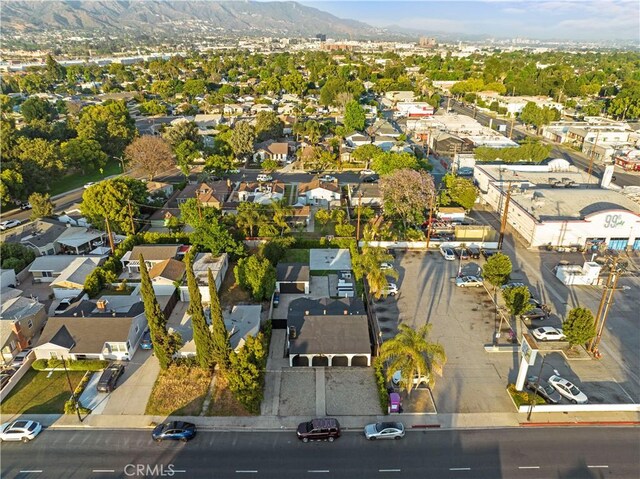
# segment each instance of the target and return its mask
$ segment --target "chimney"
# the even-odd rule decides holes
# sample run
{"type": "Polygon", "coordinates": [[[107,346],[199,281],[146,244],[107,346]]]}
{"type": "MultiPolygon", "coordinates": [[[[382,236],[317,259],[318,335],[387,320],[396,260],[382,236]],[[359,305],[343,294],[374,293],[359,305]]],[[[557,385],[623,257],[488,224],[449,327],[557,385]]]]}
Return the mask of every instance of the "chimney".
{"type": "Polygon", "coordinates": [[[107,301],[103,299],[101,299],[97,301],[96,304],[97,309],[101,312],[106,312],[107,301]]]}
{"type": "Polygon", "coordinates": [[[289,329],[289,339],[296,339],[297,335],[297,332],[295,327],[294,326],[290,326],[289,329]]]}
{"type": "Polygon", "coordinates": [[[343,313],[344,315],[348,315],[348,311],[346,310],[344,310],[343,313]]]}

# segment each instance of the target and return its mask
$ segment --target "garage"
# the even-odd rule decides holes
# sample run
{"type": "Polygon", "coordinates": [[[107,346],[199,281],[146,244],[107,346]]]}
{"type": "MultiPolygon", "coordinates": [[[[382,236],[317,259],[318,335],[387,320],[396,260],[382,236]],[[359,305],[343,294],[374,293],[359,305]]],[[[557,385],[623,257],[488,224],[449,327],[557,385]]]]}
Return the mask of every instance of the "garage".
{"type": "Polygon", "coordinates": [[[282,294],[309,294],[310,274],[310,270],[309,266],[301,263],[281,263],[277,265],[276,274],[276,291],[282,294]]]}
{"type": "Polygon", "coordinates": [[[305,294],[305,282],[292,282],[290,283],[286,282],[282,282],[279,287],[280,293],[287,294],[305,294]]]}

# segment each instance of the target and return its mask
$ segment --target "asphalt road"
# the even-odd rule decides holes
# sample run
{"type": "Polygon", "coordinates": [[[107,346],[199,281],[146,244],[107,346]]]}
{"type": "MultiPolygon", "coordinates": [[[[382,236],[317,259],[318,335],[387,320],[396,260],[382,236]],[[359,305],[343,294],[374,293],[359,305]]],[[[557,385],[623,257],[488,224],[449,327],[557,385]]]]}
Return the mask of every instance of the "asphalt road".
{"type": "Polygon", "coordinates": [[[358,432],[347,432],[333,443],[300,443],[292,432],[258,433],[202,432],[190,443],[153,443],[149,431],[115,431],[109,430],[77,431],[46,430],[30,444],[14,443],[3,444],[1,454],[3,479],[40,477],[50,479],[137,477],[229,478],[235,477],[284,478],[320,477],[353,479],[378,477],[437,478],[548,478],[635,478],[640,476],[638,456],[639,432],[638,428],[578,428],[478,430],[433,430],[409,431],[404,439],[397,441],[368,442],[358,432]]]}

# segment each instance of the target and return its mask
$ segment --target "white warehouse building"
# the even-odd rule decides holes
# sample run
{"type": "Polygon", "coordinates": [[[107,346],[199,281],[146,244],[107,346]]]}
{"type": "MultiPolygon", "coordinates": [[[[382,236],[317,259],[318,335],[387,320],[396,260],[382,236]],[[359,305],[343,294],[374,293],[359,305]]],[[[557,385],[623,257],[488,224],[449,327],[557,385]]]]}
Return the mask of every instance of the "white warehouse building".
{"type": "Polygon", "coordinates": [[[590,183],[587,174],[570,165],[566,160],[558,159],[542,165],[513,165],[507,164],[475,165],[474,178],[479,188],[481,199],[503,216],[509,187],[511,191],[507,214],[507,223],[530,248],[545,246],[580,246],[590,250],[605,246],[615,250],[640,250],[640,205],[619,191],[601,188],[593,176],[590,183]]]}

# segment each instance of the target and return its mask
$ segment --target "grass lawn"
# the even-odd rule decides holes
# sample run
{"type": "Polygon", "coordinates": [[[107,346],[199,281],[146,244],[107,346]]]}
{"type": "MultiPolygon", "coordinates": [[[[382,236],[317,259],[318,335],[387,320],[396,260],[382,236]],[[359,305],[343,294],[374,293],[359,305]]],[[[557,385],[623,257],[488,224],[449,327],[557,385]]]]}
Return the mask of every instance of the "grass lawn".
{"type": "Polygon", "coordinates": [[[310,249],[288,249],[285,254],[281,262],[286,263],[300,263],[309,264],[310,256],[310,249]]]}
{"type": "Polygon", "coordinates": [[[211,373],[197,367],[179,366],[173,365],[165,371],[161,371],[155,383],[146,408],[145,415],[177,415],[196,416],[200,414],[204,400],[206,396],[211,379],[211,373]]]}
{"type": "Polygon", "coordinates": [[[89,182],[97,182],[102,180],[109,176],[116,175],[121,173],[121,164],[115,161],[111,161],[105,166],[102,174],[98,171],[94,171],[90,172],[85,175],[73,174],[66,176],[58,180],[53,184],[49,193],[52,196],[78,188],[89,182]]]}
{"type": "Polygon", "coordinates": [[[227,380],[220,375],[217,375],[216,382],[214,391],[207,413],[208,416],[251,416],[251,414],[245,409],[243,405],[238,402],[233,394],[228,388],[227,380]]]}
{"type": "MultiPolygon", "coordinates": [[[[49,377],[50,371],[37,371],[30,369],[1,404],[2,414],[20,414],[24,413],[39,414],[47,414],[64,413],[64,404],[72,394],[64,371],[54,371],[49,377]]],[[[69,371],[69,377],[74,390],[80,382],[86,371],[69,371]]]]}

